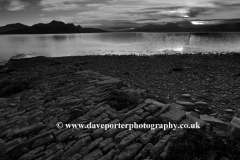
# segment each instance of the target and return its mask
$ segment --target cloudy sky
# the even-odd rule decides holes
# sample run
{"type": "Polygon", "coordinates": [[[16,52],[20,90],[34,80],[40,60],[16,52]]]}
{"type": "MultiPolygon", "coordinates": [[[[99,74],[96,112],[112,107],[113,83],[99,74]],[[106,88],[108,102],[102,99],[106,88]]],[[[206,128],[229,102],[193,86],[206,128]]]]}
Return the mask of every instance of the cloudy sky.
{"type": "Polygon", "coordinates": [[[38,23],[47,23],[53,20],[59,20],[68,23],[73,23],[77,25],[79,24],[84,27],[92,27],[108,29],[122,29],[135,27],[150,23],[160,23],[182,21],[190,21],[194,24],[199,25],[206,23],[209,24],[220,23],[234,19],[240,19],[240,0],[0,0],[0,27],[10,23],[22,23],[28,25],[32,25],[38,23]]]}

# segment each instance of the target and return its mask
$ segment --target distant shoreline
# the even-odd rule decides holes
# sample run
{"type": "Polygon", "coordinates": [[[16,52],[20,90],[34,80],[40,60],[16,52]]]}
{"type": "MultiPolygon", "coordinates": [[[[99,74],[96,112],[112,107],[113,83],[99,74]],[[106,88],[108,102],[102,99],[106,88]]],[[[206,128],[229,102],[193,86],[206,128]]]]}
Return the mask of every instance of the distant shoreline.
{"type": "Polygon", "coordinates": [[[94,32],[78,33],[80,32],[72,33],[1,33],[0,31],[0,35],[44,35],[48,34],[46,35],[57,34],[59,35],[64,34],[97,34],[102,33],[106,34],[111,33],[181,33],[198,34],[214,34],[219,33],[217,34],[226,33],[239,33],[240,35],[240,32],[233,31],[231,32],[232,31],[224,32],[183,32],[179,31],[171,32],[173,31],[166,32],[162,32],[150,31],[146,32],[142,31],[132,31],[134,32],[128,31],[107,31],[105,32],[94,32]]]}

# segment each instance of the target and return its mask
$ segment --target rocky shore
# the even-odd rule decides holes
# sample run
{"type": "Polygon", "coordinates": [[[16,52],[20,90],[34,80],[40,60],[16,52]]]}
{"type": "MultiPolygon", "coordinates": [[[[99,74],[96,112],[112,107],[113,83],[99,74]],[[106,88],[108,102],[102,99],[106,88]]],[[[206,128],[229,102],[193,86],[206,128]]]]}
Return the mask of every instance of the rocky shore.
{"type": "Polygon", "coordinates": [[[235,55],[187,55],[137,56],[95,56],[54,58],[38,57],[29,59],[11,60],[4,66],[0,68],[0,143],[1,159],[6,160],[30,160],[34,159],[41,160],[54,160],[60,159],[64,160],[93,159],[107,160],[144,159],[164,159],[168,160],[175,159],[189,160],[196,159],[217,160],[240,159],[239,113],[240,87],[239,79],[240,69],[240,56],[235,55]],[[87,124],[90,122],[94,124],[130,124],[134,123],[143,124],[161,124],[165,123],[190,124],[200,123],[201,129],[155,129],[155,130],[136,128],[132,130],[124,129],[59,129],[55,126],[58,122],[87,124]]]}

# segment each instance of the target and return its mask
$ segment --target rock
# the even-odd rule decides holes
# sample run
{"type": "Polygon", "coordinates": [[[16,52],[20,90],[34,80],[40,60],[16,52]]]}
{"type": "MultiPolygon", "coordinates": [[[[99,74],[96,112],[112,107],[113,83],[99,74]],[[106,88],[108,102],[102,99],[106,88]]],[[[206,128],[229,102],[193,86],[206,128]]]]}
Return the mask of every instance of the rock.
{"type": "Polygon", "coordinates": [[[119,79],[115,78],[110,79],[101,81],[99,81],[95,83],[97,86],[100,85],[112,84],[117,85],[117,88],[120,88],[124,86],[123,82],[119,79]]]}
{"type": "MultiPolygon", "coordinates": [[[[64,132],[57,136],[56,139],[58,142],[61,142],[69,138],[74,132],[74,130],[70,131],[68,130],[64,132]]],[[[57,134],[56,132],[55,134],[57,134]]]]}
{"type": "Polygon", "coordinates": [[[81,139],[78,141],[70,148],[63,154],[62,159],[63,160],[67,159],[67,158],[72,156],[78,152],[88,144],[91,142],[91,138],[90,137],[86,137],[82,139],[81,139]]]}
{"type": "MultiPolygon", "coordinates": [[[[157,118],[163,113],[167,111],[172,107],[170,106],[174,106],[177,104],[168,104],[164,105],[161,109],[162,110],[160,110],[155,113],[154,113],[153,117],[157,118]]],[[[176,108],[177,108],[177,107],[176,106],[176,108]]],[[[182,108],[183,108],[183,107],[182,106],[182,108]]]]}
{"type": "Polygon", "coordinates": [[[169,152],[169,147],[170,147],[172,142],[170,140],[165,147],[160,155],[160,158],[164,160],[167,158],[168,150],[169,152]]]}
{"type": "Polygon", "coordinates": [[[144,103],[149,104],[158,105],[156,106],[160,107],[161,110],[161,106],[162,108],[165,104],[162,103],[151,99],[146,99],[144,103]]]}
{"type": "Polygon", "coordinates": [[[91,150],[98,146],[100,142],[101,143],[103,140],[102,136],[101,138],[99,138],[95,140],[90,144],[82,149],[80,152],[80,154],[84,156],[88,154],[91,150]]]}
{"type": "Polygon", "coordinates": [[[46,159],[47,160],[52,160],[59,159],[61,158],[58,158],[62,156],[64,152],[63,149],[59,150],[58,152],[51,156],[46,159]]]}
{"type": "Polygon", "coordinates": [[[97,124],[98,123],[102,120],[108,117],[108,114],[104,113],[101,114],[93,120],[92,121],[93,124],[97,124]]]}
{"type": "Polygon", "coordinates": [[[229,123],[228,127],[229,131],[229,135],[238,139],[240,139],[240,133],[239,135],[240,131],[240,118],[234,117],[230,123],[229,123]]]}
{"type": "Polygon", "coordinates": [[[141,99],[139,98],[145,99],[146,97],[146,90],[138,89],[128,89],[126,90],[125,90],[130,97],[133,97],[137,99],[141,99]]]}
{"type": "Polygon", "coordinates": [[[36,123],[32,125],[20,128],[18,128],[14,129],[11,133],[10,132],[8,136],[11,136],[23,133],[23,132],[27,133],[25,132],[29,132],[33,130],[43,128],[44,126],[45,125],[41,122],[37,123],[36,123]]]}
{"type": "Polygon", "coordinates": [[[171,135],[167,135],[165,136],[152,147],[149,151],[149,155],[155,160],[155,159],[159,158],[160,154],[170,139],[171,135]]]}
{"type": "Polygon", "coordinates": [[[152,114],[156,112],[158,110],[162,108],[157,105],[151,104],[153,105],[151,105],[147,107],[145,107],[145,110],[150,113],[152,114]]]}
{"type": "Polygon", "coordinates": [[[106,129],[98,128],[100,129],[96,129],[91,135],[92,138],[95,139],[99,138],[100,137],[104,134],[105,130],[106,129]]]}
{"type": "Polygon", "coordinates": [[[99,144],[99,148],[102,149],[108,145],[113,142],[113,138],[107,138],[99,144]]]}
{"type": "Polygon", "coordinates": [[[142,146],[142,144],[138,143],[134,143],[136,144],[133,144],[127,147],[119,154],[118,159],[119,160],[133,159],[138,152],[142,146]]]}
{"type": "Polygon", "coordinates": [[[97,160],[112,160],[116,153],[117,152],[113,149],[110,151],[105,155],[99,159],[97,160]]]}
{"type": "Polygon", "coordinates": [[[196,107],[201,111],[199,112],[208,112],[206,111],[211,110],[211,107],[209,107],[209,104],[205,102],[200,101],[198,102],[193,103],[197,106],[196,107]]]}
{"type": "Polygon", "coordinates": [[[206,128],[207,122],[206,122],[202,120],[187,114],[186,117],[178,124],[188,124],[192,126],[190,127],[194,127],[195,129],[199,129],[206,130],[206,128]],[[199,124],[200,128],[197,128],[195,127],[199,127],[196,125],[199,124]]]}
{"type": "Polygon", "coordinates": [[[33,143],[32,148],[35,148],[39,146],[43,145],[52,141],[54,140],[52,139],[54,139],[52,135],[48,135],[48,136],[41,138],[37,140],[33,143]]]}
{"type": "Polygon", "coordinates": [[[139,137],[139,141],[144,145],[145,145],[150,142],[154,135],[157,131],[158,130],[152,130],[150,131],[149,131],[143,134],[139,137]]]}
{"type": "Polygon", "coordinates": [[[115,142],[119,142],[125,137],[132,133],[132,131],[128,130],[126,130],[122,132],[117,134],[114,139],[115,142]]]}
{"type": "Polygon", "coordinates": [[[195,104],[191,102],[177,101],[176,103],[184,107],[185,107],[186,111],[194,111],[196,109],[196,105],[195,104]]]}
{"type": "Polygon", "coordinates": [[[192,100],[192,98],[190,94],[181,94],[180,97],[180,101],[186,101],[191,102],[192,100]]]}
{"type": "Polygon", "coordinates": [[[108,129],[103,135],[104,138],[114,137],[114,136],[117,132],[118,129],[116,128],[110,128],[112,129],[108,129]]]}
{"type": "Polygon", "coordinates": [[[234,110],[230,109],[225,109],[225,113],[226,112],[230,114],[234,114],[234,110]]]}
{"type": "Polygon", "coordinates": [[[186,112],[186,115],[190,115],[190,116],[200,119],[200,117],[198,113],[192,111],[190,112],[186,112]]]}
{"type": "Polygon", "coordinates": [[[110,122],[108,123],[111,124],[116,124],[120,123],[120,120],[119,119],[115,119],[110,122]]]}
{"type": "Polygon", "coordinates": [[[213,127],[213,128],[212,132],[217,134],[218,135],[222,136],[223,137],[227,137],[228,136],[227,131],[223,131],[225,130],[217,127],[213,127]]]}
{"type": "Polygon", "coordinates": [[[122,149],[126,147],[137,138],[141,135],[141,132],[139,131],[135,131],[137,132],[134,132],[126,137],[122,139],[119,145],[119,148],[122,149]]]}
{"type": "Polygon", "coordinates": [[[141,160],[145,158],[146,157],[149,150],[150,149],[154,146],[152,145],[154,144],[148,143],[139,153],[135,158],[134,160],[141,160]]]}
{"type": "Polygon", "coordinates": [[[160,118],[164,121],[170,122],[174,124],[177,124],[185,115],[185,111],[181,109],[175,107],[174,105],[170,104],[168,105],[170,106],[169,110],[168,110],[161,114],[159,118],[160,118]]]}
{"type": "Polygon", "coordinates": [[[84,156],[82,160],[96,160],[103,156],[102,151],[99,149],[97,149],[87,155],[85,156],[84,156]]]}
{"type": "Polygon", "coordinates": [[[5,143],[4,142],[3,140],[0,140],[0,151],[1,149],[0,156],[2,157],[7,149],[8,147],[9,146],[5,143]]]}
{"type": "Polygon", "coordinates": [[[18,159],[21,160],[31,160],[35,158],[37,154],[43,150],[45,148],[43,147],[39,147],[25,154],[18,159]]]}
{"type": "Polygon", "coordinates": [[[113,158],[113,160],[118,160],[118,154],[116,154],[113,158]]]}
{"type": "Polygon", "coordinates": [[[111,149],[115,147],[116,143],[114,142],[109,144],[101,150],[103,151],[101,152],[105,153],[109,151],[111,149]]]}
{"type": "Polygon", "coordinates": [[[142,117],[136,114],[133,115],[125,119],[122,123],[123,124],[134,124],[134,122],[139,123],[142,119],[142,117]]]}
{"type": "Polygon", "coordinates": [[[143,109],[140,109],[135,112],[136,114],[141,116],[142,113],[143,115],[144,111],[143,109]]]}
{"type": "Polygon", "coordinates": [[[228,126],[228,124],[214,117],[206,115],[200,115],[200,119],[208,123],[209,123],[211,128],[210,128],[212,132],[213,127],[218,126],[222,126],[227,128],[228,126]]]}
{"type": "Polygon", "coordinates": [[[217,117],[218,115],[218,113],[214,113],[210,114],[210,116],[217,117]]]}
{"type": "Polygon", "coordinates": [[[102,106],[98,108],[97,109],[92,111],[89,115],[92,117],[94,117],[94,118],[98,116],[102,113],[109,108],[111,107],[109,105],[105,105],[103,106],[102,106]]]}
{"type": "Polygon", "coordinates": [[[80,154],[76,154],[69,160],[80,160],[82,157],[80,154]]]}

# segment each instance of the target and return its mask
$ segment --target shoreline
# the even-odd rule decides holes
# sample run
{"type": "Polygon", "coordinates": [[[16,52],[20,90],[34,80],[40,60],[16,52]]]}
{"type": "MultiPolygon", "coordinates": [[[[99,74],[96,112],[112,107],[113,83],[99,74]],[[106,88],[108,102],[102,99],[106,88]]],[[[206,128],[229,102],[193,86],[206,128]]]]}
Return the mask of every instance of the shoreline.
{"type": "MultiPolygon", "coordinates": [[[[159,101],[170,103],[175,102],[181,94],[190,94],[195,98],[205,101],[211,104],[214,109],[210,113],[220,119],[227,121],[231,120],[233,115],[240,117],[240,85],[239,81],[240,67],[240,54],[234,52],[231,54],[173,54],[169,55],[165,54],[155,55],[98,55],[76,56],[58,57],[44,57],[44,58],[59,62],[66,65],[79,67],[83,70],[91,70],[101,74],[119,78],[128,84],[132,88],[146,89],[148,98],[153,98],[159,101]],[[225,110],[233,109],[235,114],[230,114],[225,110]]],[[[35,65],[29,63],[23,67],[30,67],[35,65]]],[[[19,61],[24,61],[24,59],[20,59],[19,61]]]]}

